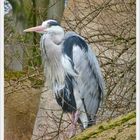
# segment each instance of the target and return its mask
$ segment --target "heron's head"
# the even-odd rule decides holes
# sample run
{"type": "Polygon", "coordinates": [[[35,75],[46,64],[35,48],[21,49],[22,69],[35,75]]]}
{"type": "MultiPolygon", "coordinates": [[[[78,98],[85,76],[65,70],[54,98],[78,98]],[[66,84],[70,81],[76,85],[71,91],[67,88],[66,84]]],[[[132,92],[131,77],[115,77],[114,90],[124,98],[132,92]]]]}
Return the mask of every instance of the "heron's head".
{"type": "Polygon", "coordinates": [[[62,28],[56,20],[53,20],[52,19],[44,21],[41,25],[34,27],[29,28],[24,30],[24,32],[32,32],[43,33],[47,33],[51,31],[54,32],[61,31],[62,29],[62,28]]]}
{"type": "Polygon", "coordinates": [[[64,31],[63,29],[56,20],[55,20],[49,19],[51,20],[47,20],[43,22],[40,26],[32,27],[24,30],[24,32],[34,32],[41,33],[47,35],[47,37],[46,35],[47,39],[51,40],[55,43],[57,44],[61,43],[62,39],[63,41],[64,35],[64,31]]]}

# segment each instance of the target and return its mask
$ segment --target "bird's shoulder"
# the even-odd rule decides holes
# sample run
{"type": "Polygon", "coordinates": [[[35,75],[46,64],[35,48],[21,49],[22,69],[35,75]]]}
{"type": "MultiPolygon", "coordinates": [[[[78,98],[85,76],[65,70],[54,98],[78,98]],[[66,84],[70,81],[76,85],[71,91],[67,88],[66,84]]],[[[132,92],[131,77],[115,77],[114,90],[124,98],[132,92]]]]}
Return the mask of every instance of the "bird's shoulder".
{"type": "Polygon", "coordinates": [[[66,32],[63,44],[63,53],[67,55],[71,58],[72,58],[73,50],[76,46],[77,47],[81,50],[84,50],[86,53],[88,50],[88,45],[84,39],[84,38],[74,32],[66,32]]]}

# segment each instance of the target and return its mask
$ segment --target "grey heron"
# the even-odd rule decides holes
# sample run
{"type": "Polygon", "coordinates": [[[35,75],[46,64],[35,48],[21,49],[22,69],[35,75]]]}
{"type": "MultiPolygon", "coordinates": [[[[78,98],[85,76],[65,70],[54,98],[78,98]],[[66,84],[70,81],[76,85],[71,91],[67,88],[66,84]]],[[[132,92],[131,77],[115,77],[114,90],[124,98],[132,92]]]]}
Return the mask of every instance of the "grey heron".
{"type": "Polygon", "coordinates": [[[96,116],[99,106],[104,94],[104,82],[100,68],[96,57],[90,47],[86,42],[84,38],[74,32],[67,32],[65,33],[63,28],[59,24],[56,20],[47,20],[42,23],[42,25],[26,29],[24,32],[35,32],[43,34],[41,38],[40,45],[41,47],[42,59],[44,66],[45,74],[47,78],[50,83],[57,102],[62,108],[64,112],[70,113],[72,116],[72,123],[71,125],[73,130],[70,135],[75,135],[76,127],[76,123],[78,122],[82,125],[83,129],[84,129],[96,123],[96,116]]]}

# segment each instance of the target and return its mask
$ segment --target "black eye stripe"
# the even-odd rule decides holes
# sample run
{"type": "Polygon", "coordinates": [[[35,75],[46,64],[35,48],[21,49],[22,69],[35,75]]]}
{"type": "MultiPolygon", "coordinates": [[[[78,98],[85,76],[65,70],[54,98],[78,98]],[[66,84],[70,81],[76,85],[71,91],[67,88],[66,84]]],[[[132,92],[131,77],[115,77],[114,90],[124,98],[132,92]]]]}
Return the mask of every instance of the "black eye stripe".
{"type": "Polygon", "coordinates": [[[55,22],[56,21],[53,21],[49,22],[49,24],[50,28],[52,26],[60,26],[58,22],[57,21],[55,22]]]}

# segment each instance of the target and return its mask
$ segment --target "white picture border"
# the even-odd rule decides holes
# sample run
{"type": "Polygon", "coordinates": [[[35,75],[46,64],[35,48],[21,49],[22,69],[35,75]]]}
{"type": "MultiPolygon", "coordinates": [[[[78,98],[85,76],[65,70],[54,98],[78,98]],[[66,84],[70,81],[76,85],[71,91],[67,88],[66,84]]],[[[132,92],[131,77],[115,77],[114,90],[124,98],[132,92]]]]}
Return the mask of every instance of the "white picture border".
{"type": "MultiPolygon", "coordinates": [[[[0,0],[0,140],[3,140],[4,138],[4,0],[0,0]]],[[[136,13],[137,17],[136,28],[136,38],[137,36],[136,43],[136,56],[137,60],[136,67],[137,72],[136,73],[136,89],[137,93],[136,100],[136,116],[137,114],[136,123],[136,136],[137,140],[140,140],[140,1],[138,0],[136,0],[136,5],[137,9],[136,13]]]]}
{"type": "Polygon", "coordinates": [[[140,1],[138,0],[136,0],[136,136],[137,140],[140,140],[140,1]]]}
{"type": "Polygon", "coordinates": [[[3,140],[4,138],[4,50],[3,52],[4,48],[4,1],[2,0],[0,0],[0,140],[3,140]]]}

